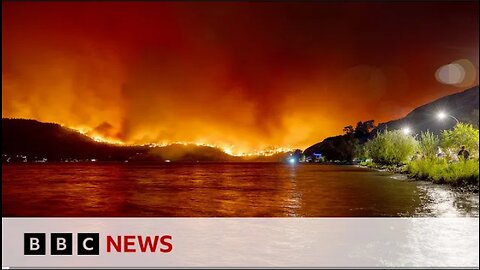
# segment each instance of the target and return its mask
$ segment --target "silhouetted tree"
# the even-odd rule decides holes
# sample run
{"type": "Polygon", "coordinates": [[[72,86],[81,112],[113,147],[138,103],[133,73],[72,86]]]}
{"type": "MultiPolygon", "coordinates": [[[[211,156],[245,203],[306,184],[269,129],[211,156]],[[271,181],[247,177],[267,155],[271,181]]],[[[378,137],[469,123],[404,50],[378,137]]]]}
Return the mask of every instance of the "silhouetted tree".
{"type": "Polygon", "coordinates": [[[354,129],[352,125],[347,125],[349,126],[345,126],[343,130],[344,133],[347,134],[352,134],[354,133],[354,129]]]}
{"type": "Polygon", "coordinates": [[[327,138],[321,142],[306,149],[304,153],[307,156],[312,156],[314,153],[323,155],[327,160],[336,160],[348,162],[352,161],[355,158],[364,158],[365,154],[363,144],[367,141],[370,134],[375,127],[374,120],[370,120],[363,122],[361,121],[357,123],[356,127],[349,125],[343,128],[344,135],[341,135],[327,138]]]}
{"type": "Polygon", "coordinates": [[[358,139],[361,142],[359,143],[363,143],[367,140],[370,133],[375,127],[374,122],[374,120],[369,120],[364,122],[360,121],[357,124],[354,133],[354,137],[358,139]]]}

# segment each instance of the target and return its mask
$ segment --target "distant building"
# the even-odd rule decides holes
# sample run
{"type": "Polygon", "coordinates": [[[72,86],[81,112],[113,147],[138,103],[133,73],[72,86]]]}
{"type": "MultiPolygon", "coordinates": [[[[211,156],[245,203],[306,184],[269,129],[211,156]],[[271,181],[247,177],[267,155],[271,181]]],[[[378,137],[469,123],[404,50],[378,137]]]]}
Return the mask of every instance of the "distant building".
{"type": "Polygon", "coordinates": [[[323,161],[323,157],[321,153],[314,153],[313,156],[313,162],[319,162],[323,161]]]}

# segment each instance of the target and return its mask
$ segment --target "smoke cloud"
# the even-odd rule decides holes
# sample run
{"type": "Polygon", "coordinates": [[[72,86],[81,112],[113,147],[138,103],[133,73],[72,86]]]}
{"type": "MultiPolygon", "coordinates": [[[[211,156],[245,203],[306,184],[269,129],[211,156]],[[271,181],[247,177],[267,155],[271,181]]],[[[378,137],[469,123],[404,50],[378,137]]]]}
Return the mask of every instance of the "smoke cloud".
{"type": "MultiPolygon", "coordinates": [[[[383,121],[402,116],[415,107],[440,96],[462,90],[457,87],[439,83],[435,78],[435,71],[441,66],[457,59],[469,59],[478,71],[478,3],[249,3],[75,2],[33,2],[2,2],[2,117],[28,118],[58,123],[109,139],[133,144],[187,142],[217,145],[239,152],[248,152],[269,147],[306,147],[326,137],[340,133],[343,126],[367,119],[383,121]]],[[[478,78],[470,84],[478,84],[478,78]]]]}

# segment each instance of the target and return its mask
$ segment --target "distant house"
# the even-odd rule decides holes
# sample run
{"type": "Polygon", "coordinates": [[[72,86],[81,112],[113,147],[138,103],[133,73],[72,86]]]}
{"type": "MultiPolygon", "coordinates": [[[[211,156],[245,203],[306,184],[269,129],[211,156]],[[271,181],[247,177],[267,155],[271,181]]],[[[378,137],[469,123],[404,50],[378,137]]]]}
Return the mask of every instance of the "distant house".
{"type": "Polygon", "coordinates": [[[313,162],[321,162],[323,159],[323,157],[321,153],[313,153],[313,162]]]}

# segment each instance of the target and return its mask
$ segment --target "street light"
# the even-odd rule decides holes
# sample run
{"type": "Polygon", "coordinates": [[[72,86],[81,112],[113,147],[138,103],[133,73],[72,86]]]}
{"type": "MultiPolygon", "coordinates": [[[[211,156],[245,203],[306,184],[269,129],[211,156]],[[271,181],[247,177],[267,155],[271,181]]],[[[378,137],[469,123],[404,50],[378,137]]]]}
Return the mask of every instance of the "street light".
{"type": "Polygon", "coordinates": [[[455,120],[458,125],[460,122],[457,118],[442,111],[438,113],[437,116],[439,120],[443,120],[448,117],[449,117],[455,120]]]}
{"type": "Polygon", "coordinates": [[[402,131],[405,135],[409,135],[411,133],[411,129],[408,127],[404,127],[402,130],[402,131]]]}

